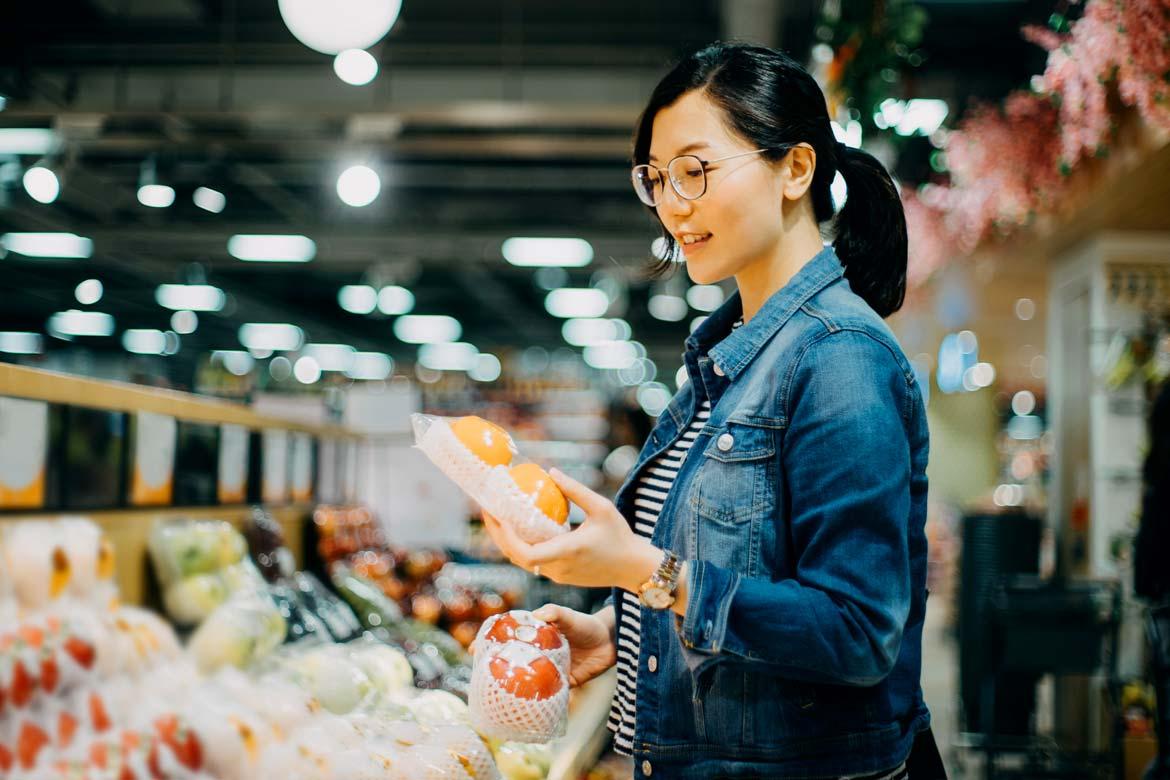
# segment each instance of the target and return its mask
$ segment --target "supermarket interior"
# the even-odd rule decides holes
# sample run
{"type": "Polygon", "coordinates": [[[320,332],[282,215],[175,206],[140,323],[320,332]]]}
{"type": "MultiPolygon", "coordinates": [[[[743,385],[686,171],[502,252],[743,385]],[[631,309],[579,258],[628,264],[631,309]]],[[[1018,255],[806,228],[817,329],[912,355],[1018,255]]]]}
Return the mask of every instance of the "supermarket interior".
{"type": "Polygon", "coordinates": [[[207,0],[53,0],[0,7],[0,778],[610,780],[645,777],[1170,779],[1170,2],[1162,0],[207,0]],[[879,255],[875,235],[901,248],[895,304],[871,305],[861,250],[879,255]],[[803,256],[795,224],[820,231],[803,256]],[[931,738],[940,766],[923,769],[931,738]]]}

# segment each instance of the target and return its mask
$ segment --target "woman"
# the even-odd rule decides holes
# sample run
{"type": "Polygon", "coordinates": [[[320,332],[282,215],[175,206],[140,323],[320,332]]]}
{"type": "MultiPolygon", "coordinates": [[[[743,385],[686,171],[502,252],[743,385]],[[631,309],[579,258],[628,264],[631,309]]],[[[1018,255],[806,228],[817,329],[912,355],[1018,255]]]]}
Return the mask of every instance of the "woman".
{"type": "Polygon", "coordinates": [[[571,682],[578,685],[617,663],[619,686],[610,723],[618,749],[633,755],[637,777],[905,778],[907,756],[930,722],[919,684],[926,567],[927,424],[915,375],[883,319],[901,306],[905,287],[906,229],[898,192],[874,157],[836,142],[820,87],[795,61],[770,49],[717,43],[684,59],[658,84],[636,129],[633,178],[637,195],[654,212],[673,251],[682,251],[691,280],[705,285],[733,277],[739,290],[686,340],[687,381],[661,416],[614,503],[555,471],[555,481],[587,515],[580,528],[542,544],[526,545],[503,523],[487,517],[489,531],[512,562],[561,583],[615,588],[613,604],[592,616],[548,604],[538,615],[559,625],[573,647],[571,682]],[[848,200],[834,219],[835,243],[825,246],[819,227],[834,217],[830,185],[839,170],[848,186],[848,200]]]}

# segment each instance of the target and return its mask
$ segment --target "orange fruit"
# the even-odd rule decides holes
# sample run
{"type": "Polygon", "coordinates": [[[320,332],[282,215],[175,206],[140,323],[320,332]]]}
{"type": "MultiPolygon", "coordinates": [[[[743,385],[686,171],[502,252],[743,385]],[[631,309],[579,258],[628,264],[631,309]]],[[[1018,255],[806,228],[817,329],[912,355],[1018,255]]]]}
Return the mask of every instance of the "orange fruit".
{"type": "Polygon", "coordinates": [[[567,499],[549,475],[539,466],[530,463],[517,466],[510,470],[511,476],[521,491],[533,497],[537,508],[556,522],[563,525],[568,520],[569,508],[567,499]]]}
{"type": "Polygon", "coordinates": [[[511,438],[504,429],[477,416],[466,416],[458,419],[451,425],[451,430],[460,441],[488,466],[509,465],[513,458],[514,447],[511,438]]]}
{"type": "Polygon", "coordinates": [[[563,686],[560,672],[551,660],[543,656],[538,657],[527,664],[520,663],[514,664],[510,659],[496,655],[489,660],[489,669],[492,676],[497,679],[507,692],[519,698],[531,700],[545,700],[557,694],[563,686]]]}

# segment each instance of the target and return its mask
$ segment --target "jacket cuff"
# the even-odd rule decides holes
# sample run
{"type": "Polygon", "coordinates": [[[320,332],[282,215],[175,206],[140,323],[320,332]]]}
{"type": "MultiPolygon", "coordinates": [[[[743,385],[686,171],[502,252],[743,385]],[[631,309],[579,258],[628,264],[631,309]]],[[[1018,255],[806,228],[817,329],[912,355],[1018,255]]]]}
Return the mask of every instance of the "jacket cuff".
{"type": "Polygon", "coordinates": [[[685,648],[694,652],[713,655],[718,653],[724,648],[731,605],[740,581],[739,574],[703,561],[687,560],[687,606],[679,633],[680,638],[685,648]]]}

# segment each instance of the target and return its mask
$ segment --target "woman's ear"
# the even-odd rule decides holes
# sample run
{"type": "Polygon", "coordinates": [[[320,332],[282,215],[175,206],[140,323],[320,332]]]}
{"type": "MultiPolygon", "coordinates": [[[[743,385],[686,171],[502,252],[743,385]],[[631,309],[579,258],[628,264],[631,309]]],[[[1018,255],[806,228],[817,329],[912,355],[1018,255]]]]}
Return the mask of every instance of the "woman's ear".
{"type": "Polygon", "coordinates": [[[785,157],[783,174],[784,178],[783,189],[784,198],[795,201],[803,197],[811,185],[816,167],[816,152],[809,144],[799,144],[791,149],[785,157]]]}

